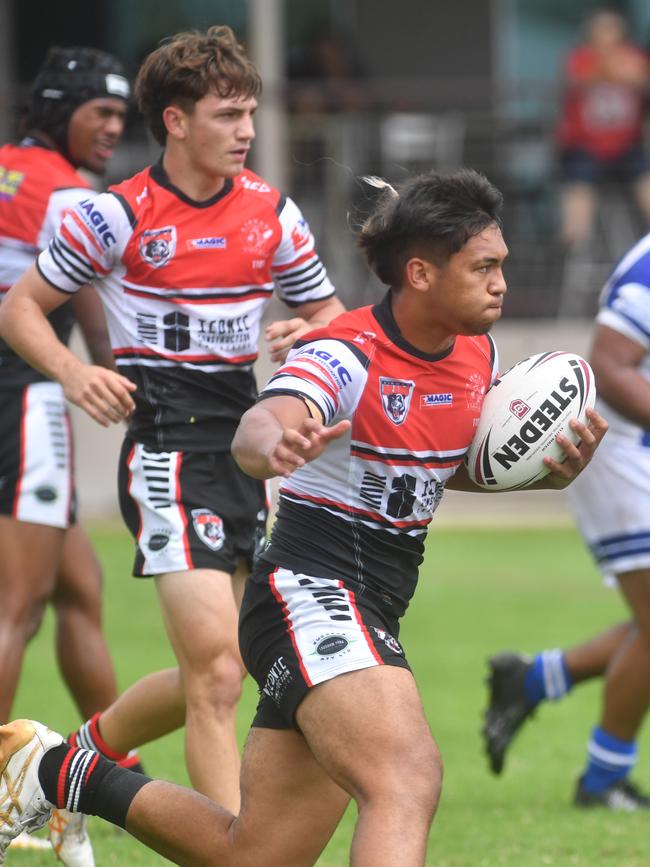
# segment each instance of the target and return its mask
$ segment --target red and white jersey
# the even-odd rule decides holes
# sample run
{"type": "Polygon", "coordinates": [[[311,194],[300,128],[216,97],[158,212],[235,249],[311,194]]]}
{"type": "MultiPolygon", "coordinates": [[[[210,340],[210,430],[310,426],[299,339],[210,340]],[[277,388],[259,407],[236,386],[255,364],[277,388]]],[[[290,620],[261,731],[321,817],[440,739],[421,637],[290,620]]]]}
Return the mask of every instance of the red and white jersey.
{"type": "Polygon", "coordinates": [[[210,200],[195,202],[170,183],[160,162],[100,195],[80,202],[66,217],[54,240],[37,262],[42,275],[57,288],[70,294],[92,279],[104,303],[114,355],[119,369],[137,384],[136,411],[129,431],[134,438],[157,450],[218,450],[228,448],[237,422],[256,396],[253,372],[262,313],[275,288],[289,306],[327,299],[334,291],[315,249],[311,232],[295,203],[248,170],[226,182],[224,188],[210,200]]]}
{"type": "Polygon", "coordinates": [[[497,376],[497,351],[491,336],[457,337],[451,349],[435,357],[418,351],[402,338],[392,314],[389,294],[381,304],[347,312],[294,346],[288,359],[266,385],[260,399],[280,394],[296,394],[310,399],[319,407],[327,425],[350,418],[352,427],[347,435],[331,443],[321,456],[290,475],[280,486],[280,506],[270,543],[262,556],[272,563],[309,574],[344,580],[357,592],[368,593],[392,615],[401,616],[414,592],[427,529],[444,491],[445,484],[463,461],[475,431],[486,392],[497,376]]]}
{"type": "MultiPolygon", "coordinates": [[[[64,212],[82,198],[88,196],[89,184],[59,152],[49,148],[33,138],[27,138],[18,145],[6,144],[0,148],[0,299],[33,263],[39,253],[46,248],[58,228],[64,212]]],[[[47,379],[29,366],[4,343],[0,340],[0,368],[2,375],[0,382],[3,387],[19,387],[47,379]]],[[[61,340],[66,344],[75,319],[68,307],[64,306],[50,315],[49,319],[61,340]]]]}

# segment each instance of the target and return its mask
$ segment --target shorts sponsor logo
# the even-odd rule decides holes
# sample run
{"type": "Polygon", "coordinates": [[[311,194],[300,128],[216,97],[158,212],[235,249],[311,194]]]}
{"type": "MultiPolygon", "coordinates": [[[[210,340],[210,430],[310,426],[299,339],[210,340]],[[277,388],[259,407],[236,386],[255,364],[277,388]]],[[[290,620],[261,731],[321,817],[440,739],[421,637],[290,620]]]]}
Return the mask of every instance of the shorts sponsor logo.
{"type": "Polygon", "coordinates": [[[516,399],[510,402],[509,408],[510,412],[517,418],[520,419],[524,418],[526,414],[530,411],[530,406],[520,399],[516,399]]]}
{"type": "Polygon", "coordinates": [[[420,408],[433,408],[441,406],[451,406],[453,403],[453,393],[431,393],[429,394],[424,394],[420,396],[420,408]]]}
{"type": "Polygon", "coordinates": [[[402,425],[408,414],[414,387],[414,382],[379,377],[380,394],[382,403],[386,416],[396,425],[402,425]]]}
{"type": "Polygon", "coordinates": [[[393,652],[401,656],[404,656],[404,651],[398,641],[389,633],[377,627],[373,626],[372,628],[379,640],[383,641],[386,646],[393,652]]]}
{"type": "Polygon", "coordinates": [[[352,639],[337,633],[332,633],[325,635],[321,635],[313,641],[314,649],[310,655],[329,659],[338,658],[351,652],[352,639]]]}
{"type": "Polygon", "coordinates": [[[35,496],[40,502],[47,503],[51,503],[57,500],[58,496],[57,492],[52,486],[40,486],[35,491],[35,496]]]}
{"type": "Polygon", "coordinates": [[[164,266],[171,260],[174,255],[176,247],[176,226],[168,226],[163,228],[144,231],[140,237],[139,244],[140,254],[145,261],[156,268],[164,266]]]}
{"type": "Polygon", "coordinates": [[[171,533],[167,530],[159,530],[152,533],[147,543],[148,549],[152,552],[158,552],[165,548],[169,541],[171,533]]]}
{"type": "Polygon", "coordinates": [[[277,704],[279,704],[290,683],[295,679],[283,656],[280,656],[273,664],[269,670],[262,692],[277,704]]]}
{"type": "Polygon", "coordinates": [[[218,515],[207,509],[195,509],[190,513],[192,514],[193,526],[197,535],[202,542],[213,551],[219,550],[223,547],[225,540],[225,534],[223,525],[223,521],[218,515]]]}

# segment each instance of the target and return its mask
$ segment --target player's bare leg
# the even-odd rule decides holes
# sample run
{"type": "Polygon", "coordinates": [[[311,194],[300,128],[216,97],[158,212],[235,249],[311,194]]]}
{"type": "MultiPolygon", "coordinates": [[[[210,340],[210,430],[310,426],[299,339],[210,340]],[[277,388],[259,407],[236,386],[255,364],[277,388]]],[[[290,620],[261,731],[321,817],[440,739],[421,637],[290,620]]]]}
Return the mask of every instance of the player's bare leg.
{"type": "Polygon", "coordinates": [[[190,865],[236,864],[243,867],[312,867],[333,833],[349,800],[348,795],[335,785],[315,761],[302,736],[293,731],[253,728],[244,751],[241,782],[242,808],[237,818],[206,798],[170,784],[155,782],[144,787],[134,799],[127,817],[127,831],[174,862],[190,865]]]}
{"type": "Polygon", "coordinates": [[[178,668],[158,671],[143,677],[122,693],[101,715],[99,722],[102,739],[115,752],[126,753],[167,734],[183,726],[185,722],[185,699],[178,668]]]}
{"type": "Polygon", "coordinates": [[[398,864],[402,867],[420,867],[424,866],[429,829],[438,803],[442,779],[442,761],[426,720],[414,679],[408,670],[385,665],[348,673],[321,684],[310,690],[298,709],[296,719],[316,759],[323,768],[357,803],[359,814],[353,839],[351,867],[375,867],[379,864],[398,864]],[[331,726],[327,720],[338,721],[331,726]]]}
{"type": "Polygon", "coordinates": [[[64,531],[57,528],[15,520],[6,516],[0,516],[0,610],[0,658],[2,662],[2,675],[0,679],[0,724],[9,718],[17,686],[25,648],[29,639],[38,630],[46,604],[53,591],[57,566],[63,541],[64,531]]]}
{"type": "Polygon", "coordinates": [[[603,676],[616,654],[629,639],[635,630],[633,623],[626,621],[615,626],[574,647],[568,649],[564,652],[566,664],[573,682],[577,683],[594,678],[603,676]]]}
{"type": "Polygon", "coordinates": [[[185,747],[188,772],[194,788],[236,813],[239,809],[239,753],[235,732],[235,717],[244,671],[239,651],[237,634],[238,612],[230,575],[216,570],[198,569],[157,576],[156,583],[166,628],[179,665],[186,703],[185,730],[185,747]]]}
{"type": "Polygon", "coordinates": [[[618,583],[634,615],[634,627],[630,632],[627,639],[614,655],[606,672],[603,713],[601,727],[622,740],[631,741],[635,739],[650,704],[650,569],[617,575],[618,583]]]}
{"type": "MultiPolygon", "coordinates": [[[[101,782],[97,783],[101,806],[94,810],[81,791],[81,806],[114,822],[117,815],[125,815],[125,828],[148,846],[174,862],[186,865],[236,865],[242,867],[310,867],[314,865],[341,818],[349,798],[325,773],[315,760],[302,736],[295,731],[254,728],[251,732],[244,751],[241,782],[242,810],[237,818],[214,802],[192,790],[161,781],[150,781],[121,769],[112,770],[112,784],[103,791],[101,782]],[[135,797],[131,780],[137,783],[135,797]]],[[[24,776],[26,782],[19,795],[28,804],[41,789],[39,783],[43,778],[33,759],[32,744],[23,752],[27,758],[16,757],[6,771],[9,780],[24,776]]],[[[15,744],[17,734],[33,727],[24,720],[0,730],[0,768],[26,738],[15,744]]],[[[53,801],[57,796],[56,780],[66,756],[64,750],[56,759],[58,770],[50,762],[46,797],[53,801]]],[[[100,776],[113,766],[100,759],[93,774],[100,776]]],[[[4,832],[12,832],[0,823],[0,847],[4,832]]],[[[7,814],[14,810],[14,794],[7,814]]],[[[59,740],[50,734],[50,742],[55,745],[59,740]]],[[[29,818],[29,810],[24,810],[25,820],[29,818]]],[[[36,750],[37,762],[42,753],[36,750]]]]}
{"type": "Polygon", "coordinates": [[[110,705],[117,696],[116,678],[108,647],[102,632],[101,617],[101,596],[102,574],[99,562],[83,528],[77,523],[66,530],[52,604],[56,613],[56,647],[58,663],[63,677],[82,717],[86,718],[110,705]]]}

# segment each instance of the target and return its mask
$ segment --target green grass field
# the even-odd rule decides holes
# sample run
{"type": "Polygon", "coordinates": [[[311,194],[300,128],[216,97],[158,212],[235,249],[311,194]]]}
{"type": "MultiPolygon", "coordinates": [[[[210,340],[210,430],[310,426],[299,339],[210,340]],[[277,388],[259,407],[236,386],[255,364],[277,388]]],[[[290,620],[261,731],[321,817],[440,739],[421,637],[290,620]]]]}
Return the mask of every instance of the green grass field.
{"type": "MultiPolygon", "coordinates": [[[[502,779],[489,775],[479,736],[485,694],[485,657],[501,649],[535,650],[575,643],[626,615],[616,593],[605,589],[574,530],[506,530],[444,530],[430,533],[427,556],[415,600],[405,618],[401,637],[422,693],[430,724],[446,760],[443,796],[431,836],[427,865],[442,867],[588,867],[640,867],[648,864],[648,816],[575,811],[569,804],[575,780],[583,765],[587,736],[597,717],[600,697],[597,683],[584,685],[565,701],[542,709],[522,732],[511,753],[502,779]]],[[[125,530],[96,526],[92,534],[105,567],[105,624],[122,688],[146,672],[173,663],[160,622],[154,590],[148,583],[130,580],[131,546],[125,530]]],[[[30,647],[14,716],[37,717],[65,733],[77,724],[75,711],[62,686],[53,659],[52,624],[50,616],[30,647]]],[[[154,865],[164,861],[122,833],[93,818],[91,828],[98,865],[154,865]]],[[[150,774],[185,783],[181,735],[174,734],[141,750],[150,774]]],[[[345,867],[355,811],[350,810],[319,862],[319,867],[345,867]]],[[[9,852],[8,866],[53,864],[50,853],[9,852]]],[[[248,682],[240,714],[240,737],[244,739],[255,702],[255,691],[248,682]]],[[[650,788],[650,739],[646,733],[640,742],[642,761],[636,779],[650,788]]]]}

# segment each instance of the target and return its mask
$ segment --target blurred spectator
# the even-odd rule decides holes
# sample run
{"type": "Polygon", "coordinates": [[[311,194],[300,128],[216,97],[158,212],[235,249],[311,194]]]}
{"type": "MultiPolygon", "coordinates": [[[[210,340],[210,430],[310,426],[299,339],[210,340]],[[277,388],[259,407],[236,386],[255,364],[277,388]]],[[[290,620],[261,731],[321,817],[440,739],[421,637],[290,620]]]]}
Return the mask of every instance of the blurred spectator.
{"type": "Polygon", "coordinates": [[[305,113],[336,112],[354,111],[366,107],[367,95],[364,83],[365,72],[352,42],[344,33],[329,22],[320,22],[308,33],[299,55],[289,65],[289,77],[292,82],[291,105],[295,111],[305,113]]]}
{"type": "Polygon", "coordinates": [[[564,182],[562,201],[562,239],[571,248],[578,248],[588,241],[592,231],[599,188],[605,180],[633,183],[636,199],[645,220],[650,224],[650,168],[643,147],[643,127],[650,63],[646,53],[627,39],[625,21],[619,13],[600,8],[588,18],[586,25],[586,40],[571,51],[566,62],[566,92],[558,132],[562,174],[564,182]]]}

